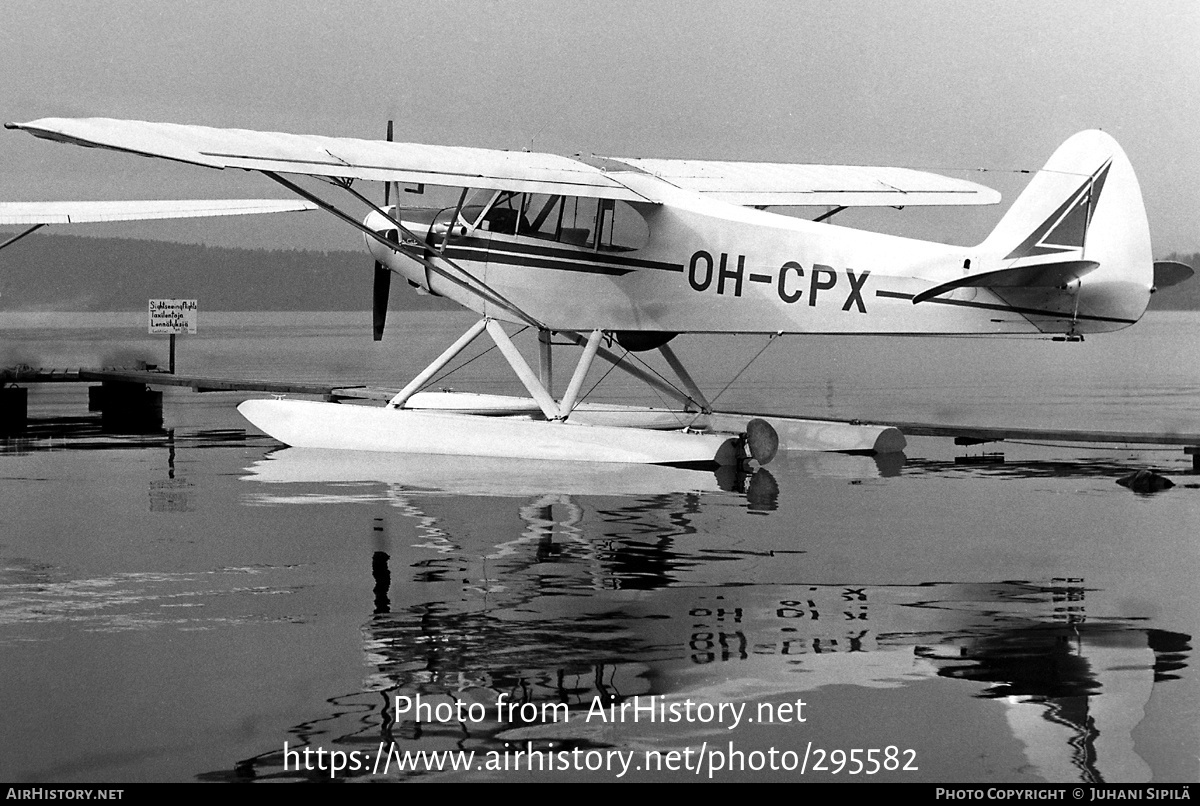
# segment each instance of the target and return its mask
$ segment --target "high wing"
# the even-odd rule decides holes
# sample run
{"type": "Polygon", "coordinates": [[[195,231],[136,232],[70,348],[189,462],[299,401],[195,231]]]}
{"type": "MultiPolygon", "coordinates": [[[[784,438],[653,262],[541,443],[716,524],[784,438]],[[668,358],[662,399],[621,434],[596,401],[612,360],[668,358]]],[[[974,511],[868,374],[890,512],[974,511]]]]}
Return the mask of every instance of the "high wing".
{"type": "Polygon", "coordinates": [[[84,223],[226,216],[294,212],[315,209],[315,205],[300,201],[261,199],[243,199],[239,200],[171,200],[14,202],[0,203],[0,225],[20,225],[84,223]]]}
{"type": "Polygon", "coordinates": [[[622,174],[649,174],[673,186],[746,206],[885,206],[991,204],[999,201],[999,193],[983,186],[926,172],[900,168],[584,157],[573,158],[551,154],[430,145],[99,118],[79,119],[47,118],[25,123],[10,123],[5,126],[53,140],[162,158],[215,168],[230,168],[365,180],[507,190],[656,203],[652,185],[638,181],[636,191],[622,182],[622,174]]]}
{"type": "Polygon", "coordinates": [[[743,206],[789,206],[830,205],[849,207],[877,206],[968,205],[996,204],[1001,200],[998,192],[981,185],[928,172],[894,167],[645,159],[622,159],[620,161],[679,187],[743,206]]]}
{"type": "Polygon", "coordinates": [[[24,130],[43,138],[85,146],[104,148],[217,168],[230,168],[368,180],[496,189],[642,201],[648,201],[591,165],[558,155],[445,146],[436,146],[357,139],[110,119],[47,119],[22,124],[8,123],[5,128],[24,130]]]}

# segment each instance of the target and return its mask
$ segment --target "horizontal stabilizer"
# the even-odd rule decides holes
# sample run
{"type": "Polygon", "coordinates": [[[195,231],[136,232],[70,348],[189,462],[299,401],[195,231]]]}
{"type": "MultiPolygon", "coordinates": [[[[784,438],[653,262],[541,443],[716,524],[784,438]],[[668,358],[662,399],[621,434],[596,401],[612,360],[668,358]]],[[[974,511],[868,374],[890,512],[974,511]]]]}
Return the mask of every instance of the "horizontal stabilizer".
{"type": "Polygon", "coordinates": [[[1097,269],[1100,265],[1097,261],[1077,260],[1030,265],[969,275],[942,284],[915,295],[912,300],[914,304],[922,302],[952,290],[965,287],[1000,288],[1023,288],[1027,287],[1048,288],[1063,287],[1097,269]]]}
{"type": "Polygon", "coordinates": [[[1153,265],[1153,285],[1156,290],[1176,285],[1190,279],[1195,271],[1188,265],[1172,261],[1155,261],[1153,265]]]}

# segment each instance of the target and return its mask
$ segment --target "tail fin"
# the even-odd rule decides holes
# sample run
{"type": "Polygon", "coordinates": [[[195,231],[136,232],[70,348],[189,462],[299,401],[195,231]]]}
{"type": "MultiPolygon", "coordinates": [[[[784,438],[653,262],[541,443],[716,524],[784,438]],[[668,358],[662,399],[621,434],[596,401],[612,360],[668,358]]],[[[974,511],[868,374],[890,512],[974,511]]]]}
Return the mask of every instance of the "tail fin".
{"type": "Polygon", "coordinates": [[[1127,156],[1112,137],[1094,129],[1074,135],[1057,150],[978,249],[981,263],[965,278],[955,282],[986,287],[1023,313],[1043,331],[1077,333],[1116,330],[1135,323],[1146,310],[1154,280],[1148,224],[1139,185],[1127,156]]]}

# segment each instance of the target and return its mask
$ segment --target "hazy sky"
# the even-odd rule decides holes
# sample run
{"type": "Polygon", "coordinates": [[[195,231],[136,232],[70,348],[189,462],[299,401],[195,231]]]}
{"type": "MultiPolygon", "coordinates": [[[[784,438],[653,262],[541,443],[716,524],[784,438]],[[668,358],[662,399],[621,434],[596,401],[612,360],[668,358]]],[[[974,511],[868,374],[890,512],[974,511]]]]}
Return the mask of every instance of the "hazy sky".
{"type": "MultiPolygon", "coordinates": [[[[26,121],[47,116],[103,116],[377,138],[394,117],[398,140],[556,152],[776,161],[882,164],[928,168],[992,185],[1005,195],[1001,207],[873,212],[838,221],[961,243],[980,241],[1027,180],[1011,170],[1039,168],[1062,141],[1078,130],[1102,127],[1122,144],[1138,172],[1149,213],[1155,254],[1200,250],[1200,3],[1190,0],[1143,2],[600,2],[535,2],[531,0],[384,2],[213,2],[4,0],[0,68],[4,120],[26,121]],[[981,173],[955,169],[1005,169],[981,173]]],[[[257,174],[209,170],[48,143],[19,132],[2,132],[6,200],[200,197],[285,195],[257,174]]],[[[358,248],[360,237],[321,212],[302,216],[81,228],[69,232],[300,248],[358,248]]]]}

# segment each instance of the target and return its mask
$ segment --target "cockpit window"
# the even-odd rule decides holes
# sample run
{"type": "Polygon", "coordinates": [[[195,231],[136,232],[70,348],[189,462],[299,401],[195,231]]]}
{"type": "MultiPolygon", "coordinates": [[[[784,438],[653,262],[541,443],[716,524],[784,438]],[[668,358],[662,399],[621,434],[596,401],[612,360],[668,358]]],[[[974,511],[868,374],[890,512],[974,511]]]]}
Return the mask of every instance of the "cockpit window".
{"type": "Polygon", "coordinates": [[[469,230],[484,227],[484,214],[490,210],[493,203],[502,192],[491,189],[477,189],[470,193],[460,212],[460,220],[469,230]]]}
{"type": "Polygon", "coordinates": [[[462,220],[470,227],[502,234],[525,236],[601,251],[626,251],[641,248],[649,238],[648,229],[640,214],[630,205],[613,200],[507,191],[479,191],[468,200],[462,211],[462,220]]]}
{"type": "Polygon", "coordinates": [[[572,197],[567,200],[561,241],[587,247],[600,251],[627,251],[643,248],[649,239],[649,229],[641,215],[630,205],[622,201],[607,199],[572,197]]]}

